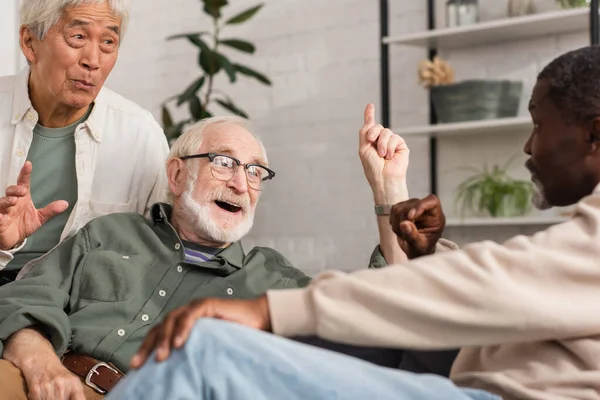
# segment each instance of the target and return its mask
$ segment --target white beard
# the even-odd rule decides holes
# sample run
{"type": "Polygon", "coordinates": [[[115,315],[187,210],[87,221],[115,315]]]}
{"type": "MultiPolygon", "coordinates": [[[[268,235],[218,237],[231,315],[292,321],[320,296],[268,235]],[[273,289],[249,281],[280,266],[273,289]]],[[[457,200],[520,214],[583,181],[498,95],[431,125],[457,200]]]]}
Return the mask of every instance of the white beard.
{"type": "Polygon", "coordinates": [[[535,186],[535,190],[532,197],[532,205],[539,210],[546,210],[552,208],[552,205],[548,201],[545,196],[544,190],[540,182],[534,179],[533,182],[535,186]]]}
{"type": "MultiPolygon", "coordinates": [[[[253,225],[254,217],[254,212],[247,211],[249,207],[243,206],[244,219],[235,227],[228,229],[224,229],[217,224],[211,217],[211,213],[210,206],[202,204],[192,198],[191,193],[194,185],[195,184],[187,185],[185,192],[180,197],[182,213],[189,225],[195,232],[199,236],[218,243],[232,243],[237,241],[249,233],[253,225]]],[[[205,204],[209,204],[215,200],[220,200],[227,196],[223,194],[224,190],[219,190],[211,195],[205,195],[203,199],[205,204]]]]}

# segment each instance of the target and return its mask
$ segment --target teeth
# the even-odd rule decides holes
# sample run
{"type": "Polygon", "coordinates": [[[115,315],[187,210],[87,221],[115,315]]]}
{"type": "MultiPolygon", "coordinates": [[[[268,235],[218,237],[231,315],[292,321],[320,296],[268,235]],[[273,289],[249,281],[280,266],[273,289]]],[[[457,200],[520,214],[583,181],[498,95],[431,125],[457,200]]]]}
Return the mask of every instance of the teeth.
{"type": "Polygon", "coordinates": [[[230,205],[236,207],[240,207],[241,209],[241,206],[237,204],[221,200],[222,202],[230,205]]]}

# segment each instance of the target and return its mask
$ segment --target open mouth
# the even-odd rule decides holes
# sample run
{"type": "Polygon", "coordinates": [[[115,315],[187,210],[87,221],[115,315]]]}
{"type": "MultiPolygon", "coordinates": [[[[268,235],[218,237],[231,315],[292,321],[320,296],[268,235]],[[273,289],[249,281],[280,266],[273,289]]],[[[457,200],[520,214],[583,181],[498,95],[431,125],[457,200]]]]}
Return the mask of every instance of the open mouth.
{"type": "Polygon", "coordinates": [[[227,202],[216,200],[215,203],[222,209],[229,212],[234,213],[241,212],[242,208],[236,205],[227,202]]]}

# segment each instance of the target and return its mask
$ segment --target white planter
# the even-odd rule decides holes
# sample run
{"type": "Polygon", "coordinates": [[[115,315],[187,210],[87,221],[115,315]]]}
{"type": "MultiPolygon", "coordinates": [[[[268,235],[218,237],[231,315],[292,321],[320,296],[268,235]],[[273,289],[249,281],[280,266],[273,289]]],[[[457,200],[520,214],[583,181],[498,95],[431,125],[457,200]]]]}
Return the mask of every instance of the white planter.
{"type": "Polygon", "coordinates": [[[553,11],[560,10],[561,8],[557,1],[555,0],[533,0],[533,12],[535,13],[539,13],[553,11]]]}
{"type": "Polygon", "coordinates": [[[533,12],[533,0],[509,0],[508,7],[508,12],[511,17],[524,15],[529,14],[533,12]]]}
{"type": "Polygon", "coordinates": [[[508,15],[508,0],[479,0],[479,12],[481,21],[487,21],[506,18],[508,15]]]}

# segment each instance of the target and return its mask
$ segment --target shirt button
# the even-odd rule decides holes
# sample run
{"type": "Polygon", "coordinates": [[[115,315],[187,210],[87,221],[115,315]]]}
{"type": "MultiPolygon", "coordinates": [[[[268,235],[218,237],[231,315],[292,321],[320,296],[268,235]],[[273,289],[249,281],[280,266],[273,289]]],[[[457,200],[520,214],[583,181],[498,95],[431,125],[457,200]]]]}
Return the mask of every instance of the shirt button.
{"type": "Polygon", "coordinates": [[[174,245],[176,246],[174,246],[176,250],[179,250],[181,246],[180,245],[178,242],[177,244],[174,245]]]}
{"type": "Polygon", "coordinates": [[[122,258],[127,260],[131,257],[128,256],[122,256],[122,258]]]}
{"type": "Polygon", "coordinates": [[[33,113],[29,112],[26,115],[27,119],[29,120],[33,120],[34,118],[34,117],[33,113]]]}
{"type": "Polygon", "coordinates": [[[227,290],[227,294],[230,295],[234,294],[233,293],[233,289],[232,288],[228,288],[227,290]]]}
{"type": "Polygon", "coordinates": [[[180,274],[183,270],[182,266],[178,265],[177,268],[177,270],[180,274]]]}
{"type": "Polygon", "coordinates": [[[20,114],[17,113],[15,116],[15,119],[19,119],[20,118],[20,114]]]}
{"type": "Polygon", "coordinates": [[[143,314],[145,315],[142,315],[141,320],[145,322],[149,320],[149,316],[147,314],[143,314]]]}
{"type": "Polygon", "coordinates": [[[158,292],[159,296],[163,297],[166,296],[166,291],[162,290],[161,290],[158,292]]]}
{"type": "Polygon", "coordinates": [[[120,328],[117,332],[118,336],[122,336],[121,337],[125,335],[125,330],[121,329],[120,328]]]}
{"type": "Polygon", "coordinates": [[[20,157],[23,157],[24,155],[24,151],[22,149],[18,149],[17,151],[17,155],[20,157]]]}

